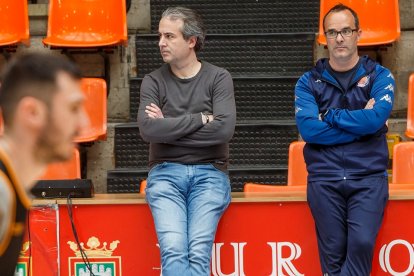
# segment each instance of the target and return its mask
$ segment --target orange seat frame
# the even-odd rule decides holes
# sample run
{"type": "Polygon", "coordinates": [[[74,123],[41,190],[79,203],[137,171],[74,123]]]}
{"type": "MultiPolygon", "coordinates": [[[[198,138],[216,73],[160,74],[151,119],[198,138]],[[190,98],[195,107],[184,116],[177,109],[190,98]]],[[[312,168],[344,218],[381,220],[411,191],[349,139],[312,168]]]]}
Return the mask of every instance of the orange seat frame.
{"type": "Polygon", "coordinates": [[[83,78],[81,82],[82,90],[85,96],[85,100],[84,104],[85,110],[89,118],[89,126],[81,130],[80,134],[75,138],[75,142],[90,142],[98,140],[102,140],[106,139],[107,129],[107,89],[105,80],[98,78],[83,78]]]}
{"type": "Polygon", "coordinates": [[[408,142],[402,142],[395,145],[393,149],[393,167],[392,180],[392,184],[414,184],[414,141],[408,142]]]}
{"type": "Polygon", "coordinates": [[[307,172],[306,165],[303,154],[303,150],[306,143],[302,141],[295,141],[290,144],[289,149],[288,164],[288,168],[287,185],[269,185],[254,183],[245,183],[244,188],[244,192],[269,192],[292,191],[301,191],[306,190],[307,180],[307,172]]]}
{"type": "Polygon", "coordinates": [[[44,44],[54,47],[63,47],[80,48],[110,46],[122,44],[126,45],[127,39],[126,6],[125,0],[49,0],[49,14],[47,36],[43,41],[44,44]]]}
{"type": "Polygon", "coordinates": [[[414,138],[414,89],[414,73],[412,74],[411,74],[409,78],[408,91],[408,101],[407,120],[407,128],[405,134],[406,136],[410,138],[414,138]]]}
{"type": "Polygon", "coordinates": [[[29,28],[28,7],[27,0],[0,0],[0,46],[6,46],[20,43],[29,44],[29,28]]]}

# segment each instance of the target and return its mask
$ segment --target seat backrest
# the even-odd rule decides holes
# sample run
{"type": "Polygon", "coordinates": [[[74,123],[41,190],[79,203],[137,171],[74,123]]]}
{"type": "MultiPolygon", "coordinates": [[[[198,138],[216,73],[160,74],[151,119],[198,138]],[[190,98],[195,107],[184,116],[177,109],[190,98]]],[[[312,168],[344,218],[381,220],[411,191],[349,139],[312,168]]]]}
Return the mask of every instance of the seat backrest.
{"type": "Polygon", "coordinates": [[[307,185],[307,177],[308,173],[307,172],[306,165],[303,154],[303,149],[306,143],[302,141],[296,141],[291,143],[289,147],[288,168],[287,185],[291,186],[292,185],[307,185]]]}
{"type": "Polygon", "coordinates": [[[29,44],[29,28],[28,11],[28,7],[27,0],[0,0],[0,46],[10,45],[22,42],[22,43],[29,44]]]}
{"type": "Polygon", "coordinates": [[[105,80],[98,78],[83,78],[81,82],[82,90],[85,96],[85,100],[84,104],[85,110],[89,118],[89,125],[84,129],[81,132],[75,139],[76,142],[89,142],[98,140],[102,140],[106,138],[107,128],[107,89],[105,80]]]}
{"type": "Polygon", "coordinates": [[[407,128],[405,133],[407,137],[414,138],[414,89],[414,73],[412,73],[409,78],[408,89],[408,102],[407,121],[407,128]]]}
{"type": "Polygon", "coordinates": [[[342,1],[334,0],[320,0],[320,15],[319,26],[318,43],[326,45],[326,40],[323,28],[323,18],[328,11],[339,2],[352,8],[358,15],[362,32],[361,38],[358,43],[359,46],[382,45],[391,43],[397,40],[400,36],[400,21],[398,0],[340,0],[342,1]]]}
{"type": "Polygon", "coordinates": [[[402,142],[395,145],[393,151],[394,151],[393,156],[393,163],[392,184],[414,184],[414,142],[410,141],[411,142],[402,142]]]}
{"type": "Polygon", "coordinates": [[[58,162],[49,164],[44,175],[38,179],[40,180],[60,180],[73,179],[77,179],[81,178],[81,170],[80,157],[79,150],[75,148],[73,151],[72,157],[70,160],[63,162],[58,162]]]}
{"type": "Polygon", "coordinates": [[[270,185],[255,183],[245,183],[243,189],[244,192],[269,192],[292,191],[301,191],[306,189],[307,181],[307,172],[306,165],[303,154],[303,150],[306,143],[303,141],[295,141],[290,144],[289,148],[288,163],[288,168],[287,185],[270,185]]]}
{"type": "Polygon", "coordinates": [[[243,190],[245,192],[275,192],[280,190],[281,185],[269,185],[253,183],[245,183],[243,190]]]}
{"type": "Polygon", "coordinates": [[[140,184],[140,189],[139,193],[144,194],[145,194],[145,189],[147,185],[147,180],[142,180],[140,184]]]}
{"type": "Polygon", "coordinates": [[[49,13],[47,37],[43,41],[46,45],[68,47],[95,47],[122,44],[126,44],[127,40],[126,5],[126,0],[49,0],[49,13]]]}

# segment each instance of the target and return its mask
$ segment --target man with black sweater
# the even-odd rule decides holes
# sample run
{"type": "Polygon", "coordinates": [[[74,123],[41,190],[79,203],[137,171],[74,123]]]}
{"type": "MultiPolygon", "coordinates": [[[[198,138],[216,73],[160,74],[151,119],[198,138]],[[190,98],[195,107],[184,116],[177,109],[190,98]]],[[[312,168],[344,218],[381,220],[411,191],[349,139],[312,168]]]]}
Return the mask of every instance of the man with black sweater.
{"type": "Polygon", "coordinates": [[[141,86],[138,122],[142,138],[151,144],[149,160],[150,170],[147,181],[146,195],[154,220],[161,253],[162,272],[164,276],[178,275],[183,276],[196,276],[210,275],[211,252],[217,226],[221,216],[230,202],[230,186],[227,170],[229,151],[229,142],[234,132],[236,117],[236,112],[232,78],[228,71],[198,59],[196,54],[204,44],[205,30],[200,16],[191,9],[177,7],[168,9],[163,13],[159,26],[159,48],[165,64],[158,69],[145,76],[141,86]]]}

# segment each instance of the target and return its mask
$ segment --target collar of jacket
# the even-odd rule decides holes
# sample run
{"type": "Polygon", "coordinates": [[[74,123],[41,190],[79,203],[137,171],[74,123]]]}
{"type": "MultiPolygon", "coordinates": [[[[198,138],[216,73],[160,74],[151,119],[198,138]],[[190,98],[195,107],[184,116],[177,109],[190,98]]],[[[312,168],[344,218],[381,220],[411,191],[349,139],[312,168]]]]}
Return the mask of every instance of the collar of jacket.
{"type": "MultiPolygon", "coordinates": [[[[327,70],[329,58],[323,58],[317,61],[315,67],[311,71],[311,73],[315,79],[318,79],[332,83],[338,86],[339,85],[333,76],[327,70]]],[[[360,57],[361,61],[359,67],[352,80],[352,84],[360,80],[362,77],[367,75],[374,71],[377,64],[378,63],[366,55],[360,57]]]]}

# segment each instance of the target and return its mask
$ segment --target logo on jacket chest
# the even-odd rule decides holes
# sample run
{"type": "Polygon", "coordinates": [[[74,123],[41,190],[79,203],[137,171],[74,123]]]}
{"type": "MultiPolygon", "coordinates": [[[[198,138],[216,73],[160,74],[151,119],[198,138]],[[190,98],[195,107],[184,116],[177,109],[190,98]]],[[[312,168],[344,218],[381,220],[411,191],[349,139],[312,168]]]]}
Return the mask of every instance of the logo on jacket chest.
{"type": "Polygon", "coordinates": [[[369,81],[370,77],[368,76],[366,76],[362,78],[358,81],[357,86],[360,87],[364,87],[368,85],[369,83],[369,81]]]}

